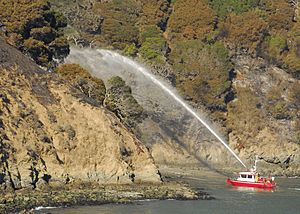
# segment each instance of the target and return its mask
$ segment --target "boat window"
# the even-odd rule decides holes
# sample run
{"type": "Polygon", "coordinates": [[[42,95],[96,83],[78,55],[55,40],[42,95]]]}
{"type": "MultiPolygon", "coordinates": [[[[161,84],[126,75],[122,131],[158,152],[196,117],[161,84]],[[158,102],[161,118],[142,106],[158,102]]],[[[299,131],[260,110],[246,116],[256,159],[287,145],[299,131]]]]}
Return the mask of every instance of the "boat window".
{"type": "Polygon", "coordinates": [[[247,178],[247,176],[243,174],[241,174],[241,178],[247,178]]]}
{"type": "Polygon", "coordinates": [[[248,175],[248,178],[252,179],[252,175],[248,175]]]}

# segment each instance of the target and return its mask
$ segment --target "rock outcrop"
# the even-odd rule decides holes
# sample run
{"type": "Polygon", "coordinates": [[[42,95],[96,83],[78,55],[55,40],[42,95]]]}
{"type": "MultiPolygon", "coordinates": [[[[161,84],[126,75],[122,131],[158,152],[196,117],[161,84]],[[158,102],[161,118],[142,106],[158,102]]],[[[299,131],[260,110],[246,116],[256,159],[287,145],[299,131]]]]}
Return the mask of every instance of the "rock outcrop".
{"type": "MultiPolygon", "coordinates": [[[[79,91],[69,88],[61,78],[54,74],[41,72],[34,73],[40,69],[32,63],[30,68],[27,64],[28,60],[21,55],[20,59],[15,61],[9,57],[3,59],[0,78],[0,153],[1,157],[0,170],[0,186],[5,189],[17,189],[28,187],[38,188],[44,185],[58,185],[75,182],[121,183],[144,182],[161,182],[159,172],[147,148],[127,129],[120,122],[116,116],[104,108],[93,106],[84,101],[83,95],[78,95],[79,91]]],[[[1,49],[5,49],[8,55],[13,56],[20,53],[8,46],[1,40],[0,45],[1,49]]]]}
{"type": "Polygon", "coordinates": [[[267,63],[262,59],[256,59],[244,56],[241,56],[234,59],[236,75],[233,81],[233,89],[236,97],[228,106],[228,127],[231,131],[229,135],[229,144],[238,151],[243,159],[253,160],[256,154],[260,159],[259,165],[265,170],[274,172],[278,174],[299,175],[300,171],[300,157],[299,153],[300,149],[299,134],[300,129],[299,122],[299,111],[300,105],[298,96],[300,81],[294,78],[282,69],[267,63]]]}
{"type": "MultiPolygon", "coordinates": [[[[237,2],[195,0],[191,1],[143,0],[110,1],[81,0],[72,2],[60,1],[50,1],[53,7],[65,15],[69,25],[64,34],[77,45],[118,49],[131,56],[139,56],[153,67],[155,72],[170,82],[190,105],[207,113],[209,120],[214,122],[230,146],[250,165],[256,155],[260,156],[262,168],[268,169],[277,174],[299,175],[299,108],[299,71],[300,67],[298,6],[288,1],[282,0],[275,1],[267,0],[263,3],[259,1],[236,3],[237,2]]],[[[135,132],[151,148],[156,159],[164,163],[195,163],[195,158],[203,162],[221,163],[221,168],[233,162],[225,150],[210,133],[198,127],[197,123],[179,113],[175,115],[170,113],[174,109],[166,110],[155,106],[149,110],[140,102],[149,119],[140,124],[140,130],[147,127],[146,134],[135,132]],[[161,116],[167,112],[171,116],[161,116]]],[[[162,95],[157,105],[161,107],[166,100],[162,95]]]]}

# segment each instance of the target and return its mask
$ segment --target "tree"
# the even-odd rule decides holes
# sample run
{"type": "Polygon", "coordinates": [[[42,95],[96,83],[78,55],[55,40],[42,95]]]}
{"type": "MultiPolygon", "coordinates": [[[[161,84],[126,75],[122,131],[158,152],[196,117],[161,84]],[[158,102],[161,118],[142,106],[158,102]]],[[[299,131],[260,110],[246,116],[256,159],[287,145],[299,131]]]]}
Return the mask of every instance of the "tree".
{"type": "Polygon", "coordinates": [[[192,39],[199,39],[203,40],[213,30],[215,26],[215,17],[216,19],[215,13],[208,5],[207,1],[203,0],[191,0],[187,1],[183,0],[177,0],[174,4],[173,12],[169,18],[167,34],[169,40],[192,39]]]}
{"type": "Polygon", "coordinates": [[[196,40],[189,40],[176,43],[170,55],[170,61],[176,73],[176,82],[177,86],[184,96],[191,98],[194,102],[202,104],[212,110],[219,110],[224,111],[226,107],[224,100],[225,93],[230,87],[229,72],[232,68],[232,65],[229,60],[228,50],[219,42],[212,45],[208,45],[196,40]]]}
{"type": "Polygon", "coordinates": [[[57,74],[58,73],[68,81],[71,85],[79,90],[88,97],[93,99],[98,102],[96,103],[103,104],[104,99],[105,97],[106,90],[105,86],[102,80],[91,76],[88,71],[76,64],[63,64],[56,69],[57,74]]]}
{"type": "Polygon", "coordinates": [[[250,53],[256,54],[256,49],[263,39],[267,31],[267,23],[259,16],[257,12],[252,10],[239,15],[233,13],[228,16],[225,21],[220,23],[220,35],[223,39],[229,48],[237,51],[244,50],[250,53]]]}
{"type": "Polygon", "coordinates": [[[131,88],[127,86],[125,82],[122,78],[118,76],[115,76],[108,80],[108,87],[106,95],[105,102],[104,100],[105,107],[112,111],[129,127],[135,127],[137,123],[139,123],[145,116],[143,109],[132,95],[131,88]]]}

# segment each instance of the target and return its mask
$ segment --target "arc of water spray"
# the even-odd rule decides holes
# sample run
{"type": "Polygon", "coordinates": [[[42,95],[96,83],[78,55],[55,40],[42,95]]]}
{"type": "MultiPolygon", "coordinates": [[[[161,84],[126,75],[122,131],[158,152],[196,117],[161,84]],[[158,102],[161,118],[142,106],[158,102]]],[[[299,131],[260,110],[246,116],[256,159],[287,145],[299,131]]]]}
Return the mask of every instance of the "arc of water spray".
{"type": "Polygon", "coordinates": [[[160,87],[171,96],[183,107],[199,121],[220,141],[232,154],[245,168],[247,168],[245,164],[242,161],[234,152],[224,141],[204,120],[194,111],[179,97],[166,86],[161,82],[157,79],[143,67],[137,63],[130,59],[108,50],[97,50],[99,53],[104,54],[102,53],[107,53],[112,56],[119,58],[125,63],[126,63],[136,68],[145,76],[151,79],[152,82],[160,87]]]}

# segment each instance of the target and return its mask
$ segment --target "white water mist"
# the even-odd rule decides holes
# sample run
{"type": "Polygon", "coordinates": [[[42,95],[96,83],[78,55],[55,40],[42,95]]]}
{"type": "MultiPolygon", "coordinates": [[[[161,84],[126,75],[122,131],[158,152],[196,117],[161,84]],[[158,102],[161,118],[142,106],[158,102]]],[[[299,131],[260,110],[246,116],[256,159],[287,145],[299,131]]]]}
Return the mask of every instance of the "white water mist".
{"type": "MultiPolygon", "coordinates": [[[[90,69],[94,75],[95,70],[103,70],[102,72],[103,75],[98,76],[105,79],[105,76],[111,76],[112,74],[103,74],[104,69],[103,67],[113,67],[117,65],[115,64],[120,64],[120,61],[124,65],[130,66],[143,75],[146,79],[150,80],[157,86],[166,93],[182,107],[188,112],[195,118],[212,133],[237,160],[246,168],[247,168],[243,162],[226,143],[219,134],[217,134],[214,130],[209,124],[178,95],[170,87],[165,84],[144,67],[138,63],[129,58],[123,56],[115,52],[107,50],[98,49],[99,57],[86,57],[86,61],[82,62],[83,52],[79,50],[73,50],[77,54],[73,54],[73,58],[67,60],[71,62],[81,61],[81,64],[85,64],[83,66],[90,69]],[[97,64],[97,60],[101,60],[106,63],[102,63],[102,67],[102,68],[95,67],[97,64]]],[[[110,72],[114,72],[113,69],[110,69],[110,72]]],[[[121,71],[116,70],[115,72],[119,72],[121,71]]],[[[118,73],[113,74],[116,75],[118,75],[118,73]]],[[[151,91],[147,93],[152,93],[151,91]]]]}

